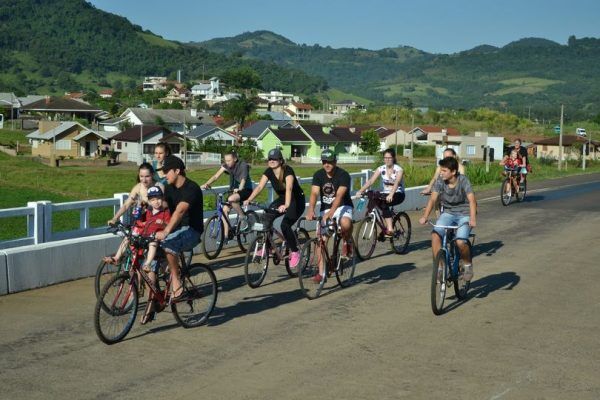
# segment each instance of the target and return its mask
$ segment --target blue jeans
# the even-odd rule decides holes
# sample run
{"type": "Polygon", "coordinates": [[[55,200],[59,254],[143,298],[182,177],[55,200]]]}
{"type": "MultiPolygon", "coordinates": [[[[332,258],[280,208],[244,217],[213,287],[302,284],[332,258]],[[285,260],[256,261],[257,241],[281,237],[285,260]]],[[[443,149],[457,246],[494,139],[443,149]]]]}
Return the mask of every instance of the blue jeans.
{"type": "MultiPolygon", "coordinates": [[[[456,236],[457,239],[461,239],[468,240],[471,228],[468,224],[470,220],[470,216],[466,215],[455,215],[444,212],[440,216],[436,222],[435,225],[452,226],[458,226],[463,225],[457,229],[456,236]]],[[[441,228],[433,228],[433,232],[437,233],[441,237],[443,237],[445,233],[445,230],[441,228]]]]}
{"type": "Polygon", "coordinates": [[[200,234],[192,228],[188,226],[184,226],[179,229],[171,233],[161,242],[161,246],[166,252],[177,255],[181,252],[192,250],[200,241],[200,234]]]}

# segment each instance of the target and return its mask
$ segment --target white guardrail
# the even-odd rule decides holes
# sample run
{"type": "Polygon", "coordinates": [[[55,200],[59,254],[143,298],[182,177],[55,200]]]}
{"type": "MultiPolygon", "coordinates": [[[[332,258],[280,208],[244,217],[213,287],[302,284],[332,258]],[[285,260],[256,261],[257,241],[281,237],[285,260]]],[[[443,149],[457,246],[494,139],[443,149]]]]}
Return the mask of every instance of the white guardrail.
{"type": "MultiPolygon", "coordinates": [[[[118,193],[112,198],[61,203],[53,203],[49,201],[28,202],[27,206],[0,210],[0,229],[5,218],[23,217],[27,228],[27,236],[0,241],[0,295],[16,292],[93,275],[101,257],[115,251],[121,238],[106,233],[106,226],[92,227],[90,223],[90,213],[95,208],[112,207],[114,213],[126,201],[128,193],[118,193]],[[54,214],[66,211],[79,211],[79,228],[67,231],[56,231],[53,227],[54,214]]],[[[423,187],[406,188],[406,199],[398,208],[404,210],[414,210],[423,206],[428,199],[418,194],[423,187]]],[[[351,193],[355,192],[371,176],[372,170],[363,170],[361,173],[351,173],[351,193]]],[[[273,201],[275,194],[268,183],[268,202],[273,201]]],[[[310,184],[313,177],[299,178],[300,184],[310,184]]],[[[213,188],[216,193],[226,192],[229,188],[225,186],[213,188]]],[[[215,210],[204,210],[205,219],[214,215],[215,210]]],[[[356,215],[354,219],[360,219],[363,215],[356,215]]]]}

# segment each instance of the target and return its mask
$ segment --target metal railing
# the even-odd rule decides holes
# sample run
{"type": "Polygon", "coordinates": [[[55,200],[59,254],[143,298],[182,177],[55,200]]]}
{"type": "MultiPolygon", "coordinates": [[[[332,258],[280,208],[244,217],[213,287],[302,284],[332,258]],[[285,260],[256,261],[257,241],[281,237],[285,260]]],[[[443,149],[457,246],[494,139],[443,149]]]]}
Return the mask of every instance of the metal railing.
{"type": "MultiPolygon", "coordinates": [[[[365,155],[357,155],[353,156],[349,155],[348,156],[342,155],[338,155],[337,159],[338,163],[363,164],[371,164],[375,162],[375,156],[365,155]]],[[[322,163],[320,157],[302,156],[301,159],[301,163],[312,164],[316,163],[318,164],[322,163]]]]}

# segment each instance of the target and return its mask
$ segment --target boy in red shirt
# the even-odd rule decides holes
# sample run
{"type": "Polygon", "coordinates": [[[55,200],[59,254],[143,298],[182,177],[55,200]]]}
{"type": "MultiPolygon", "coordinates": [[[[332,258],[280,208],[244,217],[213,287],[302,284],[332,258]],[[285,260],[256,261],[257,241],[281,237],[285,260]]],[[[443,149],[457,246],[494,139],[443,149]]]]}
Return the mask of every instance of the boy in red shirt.
{"type": "MultiPolygon", "coordinates": [[[[170,221],[171,215],[168,207],[165,206],[164,201],[164,196],[161,188],[157,186],[154,186],[148,189],[148,206],[145,214],[141,220],[137,222],[143,224],[143,236],[149,236],[163,230],[170,221]]],[[[146,257],[143,266],[143,270],[150,273],[150,277],[154,282],[154,278],[153,274],[157,272],[158,268],[155,264],[154,260],[158,246],[158,241],[152,241],[149,245],[146,257]]]]}

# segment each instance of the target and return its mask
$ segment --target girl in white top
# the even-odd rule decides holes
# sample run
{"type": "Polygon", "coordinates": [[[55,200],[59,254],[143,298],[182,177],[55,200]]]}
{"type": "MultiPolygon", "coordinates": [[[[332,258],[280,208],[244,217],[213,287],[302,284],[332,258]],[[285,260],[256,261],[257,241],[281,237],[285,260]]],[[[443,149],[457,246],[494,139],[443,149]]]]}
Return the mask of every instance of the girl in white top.
{"type": "Polygon", "coordinates": [[[393,214],[392,207],[401,203],[405,200],[404,185],[404,170],[396,162],[396,155],[394,149],[386,149],[383,155],[384,164],[376,169],[371,177],[358,191],[356,195],[360,197],[367,188],[369,188],[381,175],[382,185],[382,200],[385,199],[385,203],[381,204],[383,215],[386,225],[386,232],[383,233],[387,237],[393,237],[393,231],[392,220],[393,214]]]}
{"type": "MultiPolygon", "coordinates": [[[[464,175],[465,173],[464,166],[460,161],[456,152],[453,148],[446,148],[443,153],[443,158],[449,157],[453,157],[457,160],[459,165],[458,170],[458,174],[464,175]]],[[[422,195],[427,195],[431,194],[431,190],[433,186],[437,180],[440,174],[441,167],[438,165],[432,178],[430,182],[421,192],[422,195]]]]}

